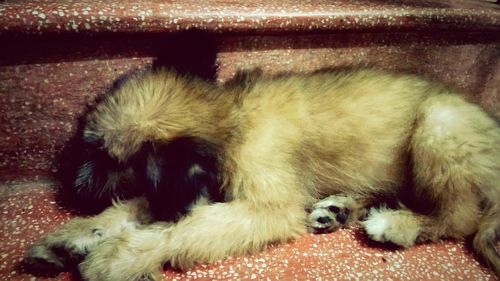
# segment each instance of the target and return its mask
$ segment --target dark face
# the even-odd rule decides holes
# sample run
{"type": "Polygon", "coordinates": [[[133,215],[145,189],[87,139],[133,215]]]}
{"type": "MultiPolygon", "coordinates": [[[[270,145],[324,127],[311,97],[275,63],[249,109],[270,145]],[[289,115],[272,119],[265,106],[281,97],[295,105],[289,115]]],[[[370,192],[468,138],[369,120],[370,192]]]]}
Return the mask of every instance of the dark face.
{"type": "Polygon", "coordinates": [[[174,221],[189,212],[190,208],[195,201],[202,196],[214,201],[221,201],[223,197],[220,190],[220,185],[218,174],[217,156],[215,153],[215,148],[207,142],[196,138],[186,137],[182,137],[174,140],[167,144],[156,147],[151,146],[148,150],[146,158],[145,181],[145,193],[150,205],[150,208],[154,217],[159,220],[170,221],[174,221]]]}
{"type": "Polygon", "coordinates": [[[98,211],[109,205],[114,198],[125,199],[145,194],[149,202],[151,211],[156,220],[175,221],[188,212],[195,201],[202,196],[213,201],[221,201],[223,197],[220,191],[220,184],[218,176],[217,158],[215,148],[207,142],[197,138],[183,137],[175,139],[167,144],[155,145],[146,142],[140,150],[125,161],[119,161],[110,156],[103,146],[102,141],[99,137],[87,134],[80,137],[73,147],[63,164],[65,168],[65,189],[76,196],[77,205],[82,205],[83,209],[94,210],[98,211]]]}

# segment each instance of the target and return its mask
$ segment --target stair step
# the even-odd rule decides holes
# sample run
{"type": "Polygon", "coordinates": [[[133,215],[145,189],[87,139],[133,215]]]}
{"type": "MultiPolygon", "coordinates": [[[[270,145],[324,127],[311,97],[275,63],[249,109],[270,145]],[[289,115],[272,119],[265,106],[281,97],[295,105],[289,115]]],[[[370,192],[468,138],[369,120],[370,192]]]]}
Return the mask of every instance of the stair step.
{"type": "MultiPolygon", "coordinates": [[[[217,82],[223,82],[233,76],[237,69],[258,67],[267,72],[293,71],[306,72],[322,68],[350,64],[375,66],[385,69],[415,73],[450,84],[463,92],[467,98],[480,104],[494,116],[500,117],[500,60],[498,53],[500,42],[500,5],[480,0],[409,0],[387,1],[373,0],[263,1],[221,0],[199,1],[112,1],[5,0],[0,2],[0,191],[0,210],[2,217],[0,224],[0,280],[33,280],[32,276],[25,273],[20,263],[25,247],[74,216],[76,212],[60,207],[52,178],[57,169],[57,156],[77,127],[77,119],[98,95],[102,95],[119,76],[132,70],[148,68],[161,57],[168,55],[182,61],[207,48],[204,42],[178,47],[174,53],[170,47],[177,44],[175,35],[182,31],[195,29],[208,31],[214,38],[216,46],[217,82]]],[[[271,247],[261,254],[228,259],[209,266],[201,265],[184,273],[166,269],[165,280],[223,279],[227,280],[275,278],[281,280],[343,279],[480,280],[495,280],[494,276],[474,259],[463,241],[448,240],[401,250],[374,247],[357,229],[350,229],[324,235],[306,235],[294,242],[271,247]]],[[[72,280],[74,276],[68,273],[36,280],[72,280]]]]}
{"type": "Polygon", "coordinates": [[[162,2],[156,1],[70,1],[64,2],[52,0],[44,1],[25,1],[4,1],[0,6],[0,32],[18,32],[34,34],[89,32],[123,32],[130,33],[153,32],[173,32],[194,28],[222,33],[231,32],[281,33],[286,32],[385,30],[427,30],[432,29],[457,30],[461,29],[498,30],[498,22],[500,11],[496,5],[487,1],[467,1],[463,0],[447,1],[428,0],[424,1],[401,0],[397,1],[349,1],[345,0],[327,1],[300,1],[281,0],[275,1],[213,0],[200,2],[195,0],[162,2]]]}

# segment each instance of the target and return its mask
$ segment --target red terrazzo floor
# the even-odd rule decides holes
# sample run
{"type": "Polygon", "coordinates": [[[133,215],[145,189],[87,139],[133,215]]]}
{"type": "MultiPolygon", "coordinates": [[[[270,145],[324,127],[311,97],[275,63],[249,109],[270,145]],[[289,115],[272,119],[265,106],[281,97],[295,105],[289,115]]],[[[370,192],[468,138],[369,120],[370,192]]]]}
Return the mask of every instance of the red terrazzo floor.
{"type": "MultiPolygon", "coordinates": [[[[421,245],[408,250],[391,249],[376,247],[357,230],[341,230],[327,235],[305,235],[296,241],[283,245],[276,245],[259,254],[242,257],[229,258],[212,265],[200,265],[187,272],[182,272],[166,269],[165,280],[342,280],[499,280],[491,272],[481,266],[467,249],[463,241],[443,241],[432,244],[421,245]]],[[[77,278],[69,273],[63,273],[56,276],[35,277],[26,273],[20,264],[24,249],[35,240],[68,220],[73,215],[58,205],[50,182],[15,184],[0,186],[0,210],[1,214],[0,229],[0,280],[72,280],[77,278]]]]}
{"type": "MultiPolygon", "coordinates": [[[[387,69],[415,72],[454,85],[470,98],[484,106],[493,116],[500,116],[498,88],[500,76],[498,53],[499,5],[475,0],[382,1],[378,0],[355,1],[347,0],[294,1],[290,0],[267,1],[211,0],[206,3],[198,1],[112,1],[0,0],[0,38],[6,49],[0,56],[0,92],[5,93],[0,99],[0,161],[0,181],[23,179],[25,184],[0,184],[0,280],[71,280],[77,278],[67,272],[53,277],[35,277],[24,272],[21,265],[23,251],[37,239],[69,219],[73,214],[57,204],[52,182],[31,182],[55,172],[55,157],[74,130],[76,118],[97,94],[101,93],[120,75],[132,69],[149,67],[159,54],[163,54],[162,36],[193,28],[224,34],[217,39],[221,50],[217,57],[219,83],[229,79],[239,68],[260,67],[266,72],[295,71],[304,72],[326,67],[350,64],[372,64],[387,69]],[[58,39],[50,35],[65,35],[58,39]]],[[[201,265],[187,272],[165,270],[165,280],[247,280],[467,280],[499,280],[474,260],[462,241],[447,241],[419,246],[408,250],[377,249],[357,230],[342,230],[328,235],[307,235],[290,244],[273,246],[261,254],[227,259],[213,265],[201,265]]]]}

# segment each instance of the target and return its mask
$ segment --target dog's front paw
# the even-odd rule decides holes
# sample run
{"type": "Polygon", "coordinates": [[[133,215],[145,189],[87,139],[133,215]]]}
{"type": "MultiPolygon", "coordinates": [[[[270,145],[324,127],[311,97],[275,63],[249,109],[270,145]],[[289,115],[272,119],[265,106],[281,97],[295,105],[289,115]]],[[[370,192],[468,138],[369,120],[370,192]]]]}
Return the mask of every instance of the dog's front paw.
{"type": "Polygon", "coordinates": [[[66,255],[62,254],[64,250],[51,247],[47,245],[42,243],[38,243],[38,244],[31,246],[27,251],[23,262],[27,265],[30,270],[44,272],[59,272],[64,270],[68,262],[66,255]]]}
{"type": "Polygon", "coordinates": [[[143,230],[137,230],[123,232],[119,236],[113,237],[105,241],[89,254],[83,262],[79,266],[80,273],[84,280],[95,281],[110,281],[121,280],[125,281],[140,280],[163,280],[162,271],[163,262],[161,253],[161,246],[163,237],[160,232],[143,230]]]}
{"type": "Polygon", "coordinates": [[[308,216],[308,225],[311,232],[316,233],[325,233],[334,231],[341,227],[350,225],[350,224],[358,219],[361,212],[359,206],[353,198],[347,196],[337,195],[332,195],[318,202],[312,206],[312,210],[308,216]]]}
{"type": "Polygon", "coordinates": [[[91,227],[92,220],[87,219],[76,219],[71,221],[58,230],[41,239],[28,249],[25,255],[24,262],[30,270],[48,272],[56,272],[61,271],[77,265],[99,242],[102,238],[102,230],[91,227]]]}

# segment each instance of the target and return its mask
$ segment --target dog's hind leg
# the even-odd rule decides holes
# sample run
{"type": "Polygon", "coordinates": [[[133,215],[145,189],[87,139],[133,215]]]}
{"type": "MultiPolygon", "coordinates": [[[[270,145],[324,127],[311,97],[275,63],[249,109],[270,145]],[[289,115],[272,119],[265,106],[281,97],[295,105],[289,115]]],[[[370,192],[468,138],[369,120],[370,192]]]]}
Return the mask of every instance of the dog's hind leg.
{"type": "MultiPolygon", "coordinates": [[[[414,133],[410,145],[413,169],[413,185],[411,209],[393,210],[383,208],[371,210],[363,226],[370,237],[379,241],[389,241],[407,247],[412,245],[416,242],[434,240],[443,237],[466,237],[477,232],[481,220],[485,213],[500,202],[500,130],[498,124],[484,113],[480,108],[465,101],[460,96],[441,94],[429,98],[422,104],[417,117],[414,133]],[[415,202],[420,202],[424,205],[431,206],[428,210],[415,202]]],[[[498,265],[498,255],[494,257],[487,257],[498,265]]],[[[489,237],[485,241],[493,241],[496,237],[489,237]]],[[[481,253],[481,248],[475,247],[481,253]]]]}

